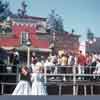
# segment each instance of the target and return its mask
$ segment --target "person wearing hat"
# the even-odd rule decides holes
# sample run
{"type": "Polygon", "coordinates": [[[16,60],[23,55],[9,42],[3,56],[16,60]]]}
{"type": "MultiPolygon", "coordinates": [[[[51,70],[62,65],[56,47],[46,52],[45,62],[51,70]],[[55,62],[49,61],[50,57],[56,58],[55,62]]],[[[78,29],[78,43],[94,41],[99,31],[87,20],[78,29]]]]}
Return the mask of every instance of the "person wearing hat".
{"type": "Polygon", "coordinates": [[[44,84],[44,78],[43,71],[44,73],[43,69],[44,71],[42,63],[38,62],[37,62],[35,66],[35,70],[33,72],[31,76],[32,86],[31,96],[32,95],[42,95],[46,96],[47,95],[46,86],[44,84]]]}

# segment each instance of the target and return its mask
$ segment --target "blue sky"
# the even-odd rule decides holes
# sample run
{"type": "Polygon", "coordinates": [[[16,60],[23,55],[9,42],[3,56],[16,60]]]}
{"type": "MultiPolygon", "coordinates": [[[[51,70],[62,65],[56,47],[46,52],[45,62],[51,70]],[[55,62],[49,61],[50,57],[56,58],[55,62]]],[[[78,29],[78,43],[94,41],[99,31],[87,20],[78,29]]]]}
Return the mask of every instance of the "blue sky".
{"type": "MultiPolygon", "coordinates": [[[[100,36],[99,34],[100,32],[100,0],[25,0],[28,5],[28,14],[34,16],[48,17],[49,12],[50,14],[51,9],[55,9],[58,14],[62,16],[65,30],[71,32],[71,29],[74,28],[76,33],[82,35],[81,40],[85,40],[87,29],[90,28],[93,33],[94,31],[95,35],[96,36],[100,36]]],[[[22,7],[21,6],[21,3],[23,0],[6,0],[10,2],[10,7],[13,12],[16,12],[18,8],[22,7]]]]}

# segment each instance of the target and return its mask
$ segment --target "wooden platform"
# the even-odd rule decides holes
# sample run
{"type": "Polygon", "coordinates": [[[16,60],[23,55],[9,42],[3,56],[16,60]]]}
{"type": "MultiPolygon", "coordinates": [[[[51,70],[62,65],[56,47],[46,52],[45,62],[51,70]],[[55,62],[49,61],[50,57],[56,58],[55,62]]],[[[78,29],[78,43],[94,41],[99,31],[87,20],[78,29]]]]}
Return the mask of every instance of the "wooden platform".
{"type": "MultiPolygon", "coordinates": [[[[64,81],[66,82],[62,81],[58,81],[55,80],[47,82],[46,87],[47,85],[47,89],[48,95],[85,95],[83,96],[89,95],[93,95],[91,96],[96,95],[100,95],[100,81],[86,81],[80,80],[82,81],[77,81],[75,85],[73,82],[74,81],[64,81]],[[75,94],[73,94],[73,91],[75,87],[75,94]]],[[[1,87],[1,95],[5,95],[10,94],[12,93],[17,83],[8,83],[2,82],[0,83],[1,87]]]]}

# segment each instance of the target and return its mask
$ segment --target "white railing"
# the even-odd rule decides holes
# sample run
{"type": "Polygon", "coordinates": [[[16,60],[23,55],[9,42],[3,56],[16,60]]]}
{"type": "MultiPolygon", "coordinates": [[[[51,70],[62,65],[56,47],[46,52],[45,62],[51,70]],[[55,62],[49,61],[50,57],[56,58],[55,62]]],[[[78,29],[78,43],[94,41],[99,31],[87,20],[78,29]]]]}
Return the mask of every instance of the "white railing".
{"type": "MultiPolygon", "coordinates": [[[[62,86],[73,86],[73,96],[78,95],[78,89],[79,85],[82,85],[84,89],[84,94],[86,97],[87,93],[87,86],[90,85],[91,89],[91,95],[93,95],[93,86],[98,86],[96,85],[100,86],[100,82],[99,81],[95,82],[91,81],[87,79],[88,80],[80,80],[77,78],[81,77],[85,77],[83,78],[89,77],[89,78],[93,77],[91,78],[96,77],[100,77],[100,74],[95,74],[91,73],[91,71],[93,67],[85,67],[89,69],[89,72],[85,74],[86,73],[82,74],[78,74],[77,69],[79,67],[75,66],[47,66],[49,67],[44,67],[44,80],[45,78],[44,82],[45,82],[47,86],[53,84],[57,84],[59,87],[59,95],[62,95],[62,86]],[[59,67],[60,69],[60,71],[63,69],[61,68],[70,69],[70,71],[66,70],[67,71],[63,70],[64,72],[63,74],[63,72],[59,72],[59,67]],[[63,78],[66,78],[69,77],[70,79],[71,80],[67,80],[67,78],[66,80],[63,78]],[[51,67],[51,71],[52,72],[48,73],[48,69],[50,70],[51,67]],[[53,76],[54,80],[50,80],[53,76]],[[55,79],[58,78],[57,77],[61,79],[59,80],[55,79]],[[53,67],[53,72],[52,70],[53,67]]],[[[10,83],[2,82],[0,83],[1,85],[1,94],[4,95],[4,86],[6,85],[10,86],[8,85],[16,85],[16,83],[10,83]]],[[[5,76],[10,75],[14,76],[12,75],[17,75],[16,80],[18,80],[18,70],[17,73],[0,73],[1,77],[2,75],[5,76]]]]}
{"type": "MultiPolygon", "coordinates": [[[[73,96],[78,95],[78,85],[83,85],[84,87],[84,95],[86,96],[87,91],[86,88],[87,85],[91,85],[91,95],[93,95],[93,85],[100,85],[100,84],[90,81],[91,82],[87,82],[89,83],[86,82],[90,80],[86,79],[88,80],[85,80],[86,77],[92,78],[90,77],[94,78],[92,77],[100,77],[100,74],[95,74],[91,73],[91,70],[96,66],[92,67],[94,66],[88,66],[83,68],[88,69],[88,72],[87,72],[83,74],[78,74],[77,70],[78,68],[78,66],[48,66],[44,68],[45,72],[44,70],[45,83],[49,84],[48,83],[48,77],[64,77],[62,79],[65,77],[72,77],[71,81],[70,79],[71,83],[69,84],[67,84],[68,80],[61,80],[62,83],[65,83],[65,81],[67,85],[73,85],[73,96]],[[62,73],[61,71],[61,73],[57,71],[55,72],[57,73],[53,72],[55,73],[49,73],[46,71],[50,68],[55,68],[57,70],[60,68],[63,68],[64,67],[68,69],[69,68],[71,68],[71,72],[69,74],[66,69],[66,72],[67,73],[62,73]],[[84,82],[83,81],[83,80],[79,80],[78,77],[84,77],[84,81],[84,82]],[[81,81],[84,83],[81,83],[78,82],[78,81],[82,82],[81,81]]],[[[61,95],[61,85],[58,80],[59,86],[59,95],[61,95]]],[[[57,81],[56,78],[54,81],[58,82],[57,81]]]]}

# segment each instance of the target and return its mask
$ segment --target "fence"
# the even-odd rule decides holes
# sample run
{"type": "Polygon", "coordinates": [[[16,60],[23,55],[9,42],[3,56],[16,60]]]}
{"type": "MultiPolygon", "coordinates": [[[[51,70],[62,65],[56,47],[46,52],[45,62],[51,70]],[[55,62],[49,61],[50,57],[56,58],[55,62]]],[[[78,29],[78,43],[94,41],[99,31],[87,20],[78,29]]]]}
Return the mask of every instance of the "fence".
{"type": "MultiPolygon", "coordinates": [[[[74,96],[79,95],[80,90],[78,89],[81,87],[82,87],[81,91],[83,92],[81,94],[85,96],[89,94],[90,95],[95,95],[94,91],[98,91],[99,92],[98,95],[100,95],[100,93],[98,89],[98,86],[100,89],[100,83],[99,79],[100,75],[98,74],[94,74],[90,72],[95,69],[93,68],[95,67],[91,67],[89,66],[85,67],[86,72],[83,74],[78,74],[77,69],[79,67],[75,66],[48,66],[44,68],[44,80],[45,78],[44,82],[46,83],[48,90],[48,94],[51,95],[72,95],[74,96]],[[70,92],[70,94],[64,93],[62,92],[70,92]],[[95,82],[93,79],[93,78],[97,79],[95,82]],[[55,86],[57,86],[57,89],[53,88],[55,86]],[[70,89],[65,89],[66,87],[69,88],[70,86],[70,89]],[[88,94],[88,89],[91,92],[89,93],[88,94]],[[52,89],[51,88],[52,85],[52,89]],[[80,78],[82,79],[79,79],[80,78]]],[[[18,81],[18,65],[17,67],[16,65],[17,69],[16,73],[7,72],[5,73],[0,73],[0,76],[5,78],[7,76],[13,77],[14,76],[16,77],[16,81],[12,82],[2,81],[2,80],[0,81],[1,89],[1,95],[5,95],[5,86],[11,86],[13,87],[10,93],[11,95],[11,93],[15,87],[18,81]]],[[[6,91],[7,93],[7,90],[6,91]]]]}
{"type": "MultiPolygon", "coordinates": [[[[85,73],[83,74],[78,74],[78,66],[52,66],[53,69],[54,67],[56,71],[53,72],[55,73],[49,73],[47,72],[48,68],[52,67],[50,65],[50,67],[48,66],[46,67],[45,68],[45,74],[44,72],[45,79],[45,83],[50,84],[54,84],[54,82],[57,84],[59,85],[59,95],[62,95],[61,90],[62,90],[62,86],[72,86],[73,90],[73,91],[72,95],[74,96],[78,95],[79,90],[78,92],[80,86],[83,86],[83,92],[86,97],[87,93],[87,88],[88,90],[87,86],[90,86],[90,93],[91,91],[90,95],[94,95],[94,86],[100,86],[100,82],[99,80],[100,74],[93,74],[94,69],[95,71],[95,65],[94,67],[92,66],[93,67],[89,66],[84,66],[85,73]],[[55,77],[55,80],[54,79],[53,82],[51,82],[52,80],[49,80],[50,77],[55,77]],[[60,69],[65,68],[63,71],[64,72],[59,72],[59,67],[60,69]],[[59,77],[60,78],[59,81],[56,79],[56,77],[59,77]],[[81,79],[78,78],[83,78],[81,79]],[[64,71],[65,70],[67,71],[64,71]]],[[[100,95],[100,92],[99,93],[100,95]]]]}

